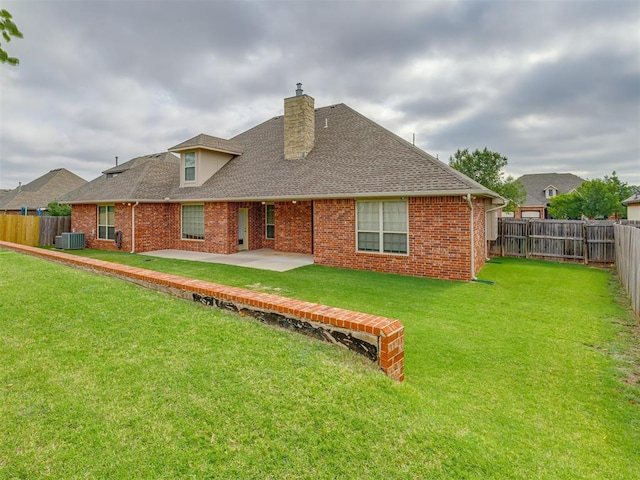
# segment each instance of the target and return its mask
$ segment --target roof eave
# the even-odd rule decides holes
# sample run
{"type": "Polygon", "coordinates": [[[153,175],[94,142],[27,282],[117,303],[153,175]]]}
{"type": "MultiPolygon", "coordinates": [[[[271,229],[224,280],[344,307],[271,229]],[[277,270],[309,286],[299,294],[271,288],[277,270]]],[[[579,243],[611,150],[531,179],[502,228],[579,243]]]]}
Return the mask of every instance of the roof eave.
{"type": "Polygon", "coordinates": [[[360,198],[391,198],[414,197],[458,196],[465,196],[468,194],[500,200],[502,197],[488,190],[443,190],[441,191],[412,191],[404,192],[400,191],[388,192],[369,192],[357,193],[349,192],[330,194],[300,195],[256,196],[230,197],[213,197],[191,198],[171,198],[162,202],[234,202],[257,201],[288,201],[297,200],[301,201],[329,199],[360,198]]]}
{"type": "Polygon", "coordinates": [[[191,150],[199,149],[217,152],[224,153],[232,155],[242,155],[243,153],[242,151],[238,151],[221,148],[215,148],[202,145],[194,145],[190,146],[186,146],[177,148],[175,147],[168,149],[169,152],[173,152],[178,153],[191,150]]]}
{"type": "Polygon", "coordinates": [[[161,199],[112,199],[90,200],[77,200],[65,202],[72,205],[77,204],[122,203],[140,202],[141,203],[177,203],[200,202],[224,202],[267,201],[290,201],[297,200],[302,201],[328,199],[361,198],[390,198],[413,197],[458,196],[463,196],[469,195],[491,198],[496,205],[501,204],[494,201],[506,203],[502,197],[495,193],[487,190],[443,190],[441,191],[384,192],[348,193],[342,193],[319,195],[290,195],[268,196],[222,197],[186,198],[174,198],[168,197],[161,199]]]}

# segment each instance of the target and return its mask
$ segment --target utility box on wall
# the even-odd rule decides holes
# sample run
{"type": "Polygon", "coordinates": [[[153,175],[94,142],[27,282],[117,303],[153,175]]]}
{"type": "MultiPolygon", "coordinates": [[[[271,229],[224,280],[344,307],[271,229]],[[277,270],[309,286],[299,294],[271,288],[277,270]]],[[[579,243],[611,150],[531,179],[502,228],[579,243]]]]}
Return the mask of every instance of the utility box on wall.
{"type": "Polygon", "coordinates": [[[55,246],[56,248],[68,250],[69,249],[85,249],[85,233],[70,233],[66,232],[58,236],[55,237],[55,246]]]}

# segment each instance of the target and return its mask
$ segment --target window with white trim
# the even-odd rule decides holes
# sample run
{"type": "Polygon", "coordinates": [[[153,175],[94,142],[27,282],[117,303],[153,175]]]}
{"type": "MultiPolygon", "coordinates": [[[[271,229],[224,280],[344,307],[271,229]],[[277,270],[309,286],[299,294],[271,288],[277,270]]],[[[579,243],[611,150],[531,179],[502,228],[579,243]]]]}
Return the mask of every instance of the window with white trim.
{"type": "Polygon", "coordinates": [[[408,253],[408,224],[407,201],[395,200],[391,201],[357,201],[357,251],[370,252],[404,254],[408,253]]]}
{"type": "Polygon", "coordinates": [[[195,181],[196,177],[196,152],[188,152],[184,154],[184,182],[191,181],[195,181]]]}
{"type": "Polygon", "coordinates": [[[182,205],[181,210],[181,219],[182,231],[181,238],[189,240],[204,240],[204,205],[182,205]]]}
{"type": "Polygon", "coordinates": [[[115,240],[115,205],[98,205],[98,239],[109,240],[115,240]]]}
{"type": "Polygon", "coordinates": [[[265,237],[268,239],[275,239],[275,204],[265,204],[265,237]]]}

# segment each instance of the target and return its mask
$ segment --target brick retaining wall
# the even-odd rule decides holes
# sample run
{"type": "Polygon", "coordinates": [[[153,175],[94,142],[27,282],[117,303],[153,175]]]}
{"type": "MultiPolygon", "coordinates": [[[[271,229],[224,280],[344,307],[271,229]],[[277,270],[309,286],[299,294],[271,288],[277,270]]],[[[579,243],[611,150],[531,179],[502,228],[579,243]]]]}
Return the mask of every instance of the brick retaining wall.
{"type": "Polygon", "coordinates": [[[209,282],[68,254],[59,251],[49,250],[0,241],[2,247],[81,268],[111,275],[214,307],[230,310],[254,317],[263,322],[282,326],[323,340],[342,345],[363,355],[377,363],[387,376],[397,381],[404,381],[404,327],[398,320],[347,310],[209,282]]]}

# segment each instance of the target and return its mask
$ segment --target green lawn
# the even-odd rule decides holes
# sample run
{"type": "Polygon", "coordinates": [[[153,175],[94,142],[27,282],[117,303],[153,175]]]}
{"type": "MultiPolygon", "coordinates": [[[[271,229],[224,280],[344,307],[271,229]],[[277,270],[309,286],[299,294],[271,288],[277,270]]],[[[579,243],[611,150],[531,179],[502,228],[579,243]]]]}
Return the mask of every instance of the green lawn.
{"type": "Polygon", "coordinates": [[[281,273],[97,251],[82,251],[84,255],[401,319],[406,329],[406,381],[401,385],[390,380],[364,359],[342,349],[127,283],[0,249],[0,478],[275,478],[288,478],[623,479],[640,478],[640,394],[637,340],[631,333],[638,323],[622,301],[612,272],[571,265],[508,259],[487,264],[479,276],[496,284],[450,282],[312,266],[281,273]]]}

